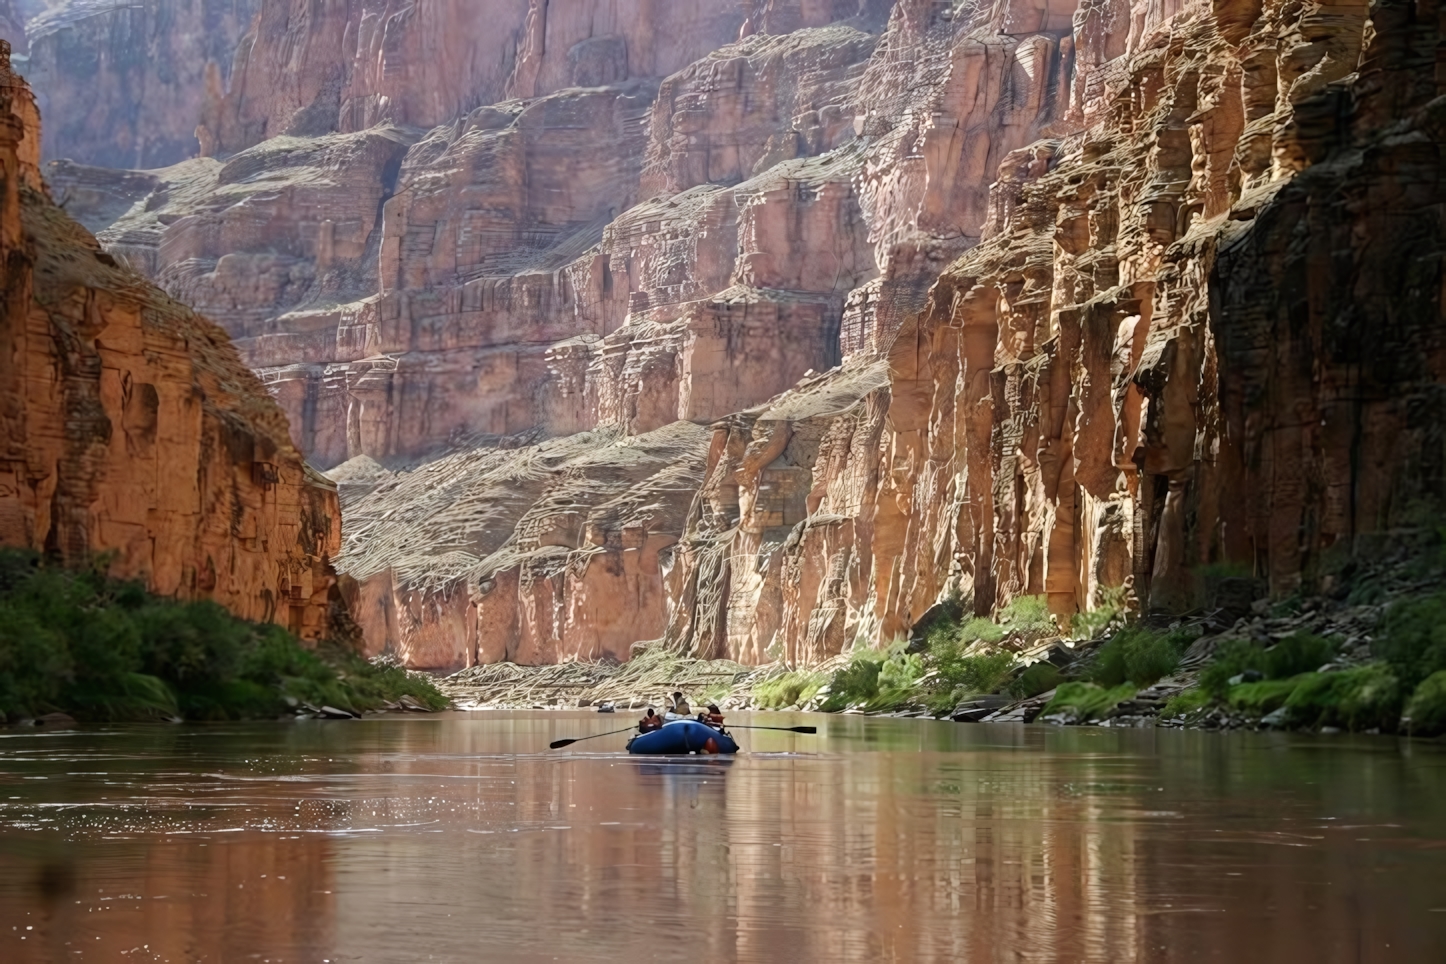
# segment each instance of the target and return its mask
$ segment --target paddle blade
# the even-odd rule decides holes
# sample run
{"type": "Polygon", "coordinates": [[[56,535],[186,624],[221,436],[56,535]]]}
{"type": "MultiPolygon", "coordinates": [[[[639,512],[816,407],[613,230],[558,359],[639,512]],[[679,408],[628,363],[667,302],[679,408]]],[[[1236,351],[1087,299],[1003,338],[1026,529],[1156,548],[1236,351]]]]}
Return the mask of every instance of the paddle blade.
{"type": "Polygon", "coordinates": [[[817,734],[817,726],[797,726],[789,728],[791,731],[800,733],[811,734],[817,734]]]}
{"type": "Polygon", "coordinates": [[[577,739],[563,739],[561,740],[554,741],[549,744],[550,749],[556,749],[564,747],[576,742],[577,742],[577,739]]]}

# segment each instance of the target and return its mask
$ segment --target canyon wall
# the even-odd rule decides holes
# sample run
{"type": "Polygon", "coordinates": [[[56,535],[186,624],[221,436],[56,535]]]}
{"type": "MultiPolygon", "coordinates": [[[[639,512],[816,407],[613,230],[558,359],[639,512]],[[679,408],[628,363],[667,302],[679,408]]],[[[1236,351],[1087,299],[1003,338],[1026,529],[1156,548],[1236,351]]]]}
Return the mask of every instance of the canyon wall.
{"type": "Polygon", "coordinates": [[[212,598],[243,618],[281,623],[307,639],[325,634],[337,580],[330,563],[340,549],[340,513],[334,484],[310,468],[290,442],[285,416],[237,354],[223,331],[121,265],[49,198],[41,176],[39,115],[26,83],[11,70],[8,46],[0,41],[0,269],[3,273],[0,331],[0,543],[42,550],[67,565],[84,566],[106,553],[113,576],[143,579],[153,592],[185,599],[212,598]]]}
{"type": "Polygon", "coordinates": [[[29,57],[22,65],[37,94],[43,115],[47,118],[46,156],[117,168],[150,168],[173,164],[196,155],[200,149],[196,133],[209,97],[218,96],[229,80],[236,51],[261,4],[259,0],[147,0],[138,3],[109,0],[53,0],[28,15],[29,57]]]}
{"type": "Polygon", "coordinates": [[[632,643],[654,639],[691,654],[805,663],[904,634],[945,597],[988,613],[1021,594],[1043,594],[1062,622],[1120,592],[1139,610],[1174,612],[1211,604],[1209,580],[1226,573],[1274,594],[1321,587],[1388,533],[1428,523],[1446,502],[1442,383],[1441,9],[1433,2],[1284,3],[1277,0],[742,0],[736,3],[550,2],[307,4],[264,0],[226,89],[207,101],[202,156],[161,171],[121,171],[56,162],[47,174],[111,252],[222,321],[290,417],[296,442],[339,480],[347,521],[341,568],[370,645],[433,669],[501,659],[627,658],[632,643]]]}

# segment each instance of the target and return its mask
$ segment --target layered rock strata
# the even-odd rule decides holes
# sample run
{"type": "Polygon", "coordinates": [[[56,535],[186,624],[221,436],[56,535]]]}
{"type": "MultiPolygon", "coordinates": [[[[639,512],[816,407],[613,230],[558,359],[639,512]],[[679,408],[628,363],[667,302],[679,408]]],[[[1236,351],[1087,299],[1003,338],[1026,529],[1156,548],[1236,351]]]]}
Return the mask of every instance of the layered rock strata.
{"type": "Polygon", "coordinates": [[[413,58],[446,4],[375,16],[268,3],[240,59],[260,66],[311,50],[274,95],[238,79],[207,122],[216,155],[150,173],[53,167],[110,250],[222,319],[290,415],[298,443],[336,470],[358,514],[343,558],[370,642],[423,666],[627,655],[627,641],[657,639],[693,655],[808,662],[903,634],[945,596],[962,596],[983,614],[1022,594],[1043,594],[1062,621],[1121,590],[1141,610],[1178,611],[1207,604],[1204,573],[1231,571],[1275,593],[1324,584],[1379,534],[1424,521],[1442,505],[1441,369],[1440,8],[1430,3],[1128,2],[801,2],[599,4],[529,3],[509,58],[462,66],[413,58]],[[512,485],[552,461],[555,482],[512,485]]]}
{"type": "Polygon", "coordinates": [[[185,599],[210,598],[245,618],[281,623],[307,639],[324,635],[336,579],[330,563],[340,547],[340,518],[335,485],[308,467],[290,441],[285,416],[239,357],[223,331],[122,266],[52,202],[40,177],[40,118],[27,86],[10,68],[8,47],[0,43],[0,248],[4,298],[0,321],[0,542],[44,551],[67,565],[83,566],[107,557],[113,576],[142,579],[153,592],[185,599]]]}
{"type": "MultiPolygon", "coordinates": [[[[1101,590],[1127,587],[1140,609],[1176,613],[1205,603],[1204,574],[1222,569],[1256,579],[1271,592],[1328,589],[1343,566],[1393,530],[1426,524],[1442,504],[1443,361],[1440,11],[1384,2],[1324,17],[1292,7],[1187,9],[1131,34],[1116,58],[1072,86],[1068,124],[1007,158],[991,191],[983,241],[943,273],[921,312],[908,317],[887,351],[888,384],[835,415],[799,423],[746,418],[716,427],[720,439],[678,556],[692,562],[679,598],[709,600],[676,608],[668,639],[686,652],[814,660],[858,638],[869,642],[902,634],[945,594],[958,592],[983,614],[1022,594],[1043,594],[1062,620],[1101,602],[1101,590]],[[862,446],[876,457],[837,457],[862,446]]],[[[1085,8],[1074,19],[1080,71],[1093,26],[1085,8]]],[[[809,386],[775,401],[781,408],[818,390],[809,386]]],[[[828,381],[856,380],[849,365],[828,381]]]]}

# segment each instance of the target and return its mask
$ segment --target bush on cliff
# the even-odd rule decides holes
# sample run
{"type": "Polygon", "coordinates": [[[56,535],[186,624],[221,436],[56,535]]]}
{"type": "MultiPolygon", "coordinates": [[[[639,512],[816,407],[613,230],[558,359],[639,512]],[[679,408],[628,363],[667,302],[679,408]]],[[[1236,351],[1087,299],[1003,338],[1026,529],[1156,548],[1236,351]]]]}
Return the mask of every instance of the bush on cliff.
{"type": "Polygon", "coordinates": [[[245,622],[208,600],[184,603],[149,595],[139,584],[110,579],[99,570],[69,571],[43,564],[35,553],[0,549],[0,714],[12,718],[59,710],[89,721],[185,718],[203,720],[273,717],[287,710],[287,698],[354,711],[374,708],[406,694],[435,709],[448,702],[427,682],[397,669],[378,667],[337,646],[310,652],[281,627],[245,622]]]}

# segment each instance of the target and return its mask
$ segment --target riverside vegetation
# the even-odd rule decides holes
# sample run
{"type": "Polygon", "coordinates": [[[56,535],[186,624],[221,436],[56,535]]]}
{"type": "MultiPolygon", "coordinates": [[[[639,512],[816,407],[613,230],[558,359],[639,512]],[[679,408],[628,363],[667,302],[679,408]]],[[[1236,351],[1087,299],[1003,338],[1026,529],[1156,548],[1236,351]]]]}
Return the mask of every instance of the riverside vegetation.
{"type": "MultiPolygon", "coordinates": [[[[654,646],[624,664],[571,663],[532,669],[505,664],[473,667],[443,682],[444,690],[483,706],[589,705],[607,702],[626,708],[658,701],[677,684],[691,693],[729,707],[899,714],[993,721],[1037,721],[1060,724],[1252,727],[1446,734],[1446,539],[1437,534],[1424,547],[1405,545],[1394,556],[1367,565],[1348,565],[1315,594],[1224,605],[1164,621],[1131,617],[1132,601],[1124,589],[1108,592],[1098,610],[1077,616],[1064,634],[1039,596],[1015,599],[993,619],[966,616],[965,600],[948,600],[910,636],[882,650],[859,647],[815,668],[745,667],[731,662],[688,659],[654,646]]],[[[1250,584],[1249,576],[1226,569],[1201,573],[1202,581],[1250,584]]]]}
{"type": "Polygon", "coordinates": [[[399,704],[436,710],[449,703],[427,679],[393,666],[371,664],[340,643],[325,643],[311,651],[281,627],[238,619],[212,601],[179,602],[150,594],[140,584],[107,578],[101,564],[79,572],[47,564],[34,552],[0,549],[0,715],[11,721],[58,712],[86,721],[223,720],[268,718],[329,708],[352,714],[399,704]]]}

